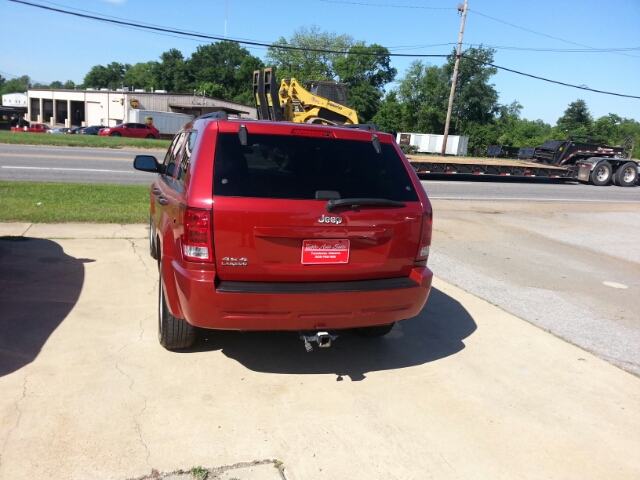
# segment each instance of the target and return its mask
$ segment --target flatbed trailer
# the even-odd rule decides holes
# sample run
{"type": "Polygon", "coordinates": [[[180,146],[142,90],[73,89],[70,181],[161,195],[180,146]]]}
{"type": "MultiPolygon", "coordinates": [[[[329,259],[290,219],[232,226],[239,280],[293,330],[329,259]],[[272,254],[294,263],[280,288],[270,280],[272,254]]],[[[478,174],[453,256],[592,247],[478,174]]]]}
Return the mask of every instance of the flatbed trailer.
{"type": "Polygon", "coordinates": [[[506,176],[575,179],[578,175],[579,168],[575,165],[567,166],[553,166],[529,161],[494,158],[460,158],[417,155],[406,155],[417,174],[460,174],[506,176]]]}
{"type": "MultiPolygon", "coordinates": [[[[631,158],[635,143],[635,139],[629,136],[621,146],[609,146],[597,142],[590,136],[577,136],[573,135],[564,140],[549,140],[532,152],[530,147],[520,148],[518,155],[520,159],[516,160],[504,158],[459,158],[411,155],[407,157],[417,174],[459,174],[573,179],[599,186],[613,184],[624,187],[633,187],[640,177],[640,160],[631,158]],[[531,160],[522,159],[531,155],[531,160]]],[[[504,155],[510,153],[505,146],[490,146],[490,153],[504,155]]]]}

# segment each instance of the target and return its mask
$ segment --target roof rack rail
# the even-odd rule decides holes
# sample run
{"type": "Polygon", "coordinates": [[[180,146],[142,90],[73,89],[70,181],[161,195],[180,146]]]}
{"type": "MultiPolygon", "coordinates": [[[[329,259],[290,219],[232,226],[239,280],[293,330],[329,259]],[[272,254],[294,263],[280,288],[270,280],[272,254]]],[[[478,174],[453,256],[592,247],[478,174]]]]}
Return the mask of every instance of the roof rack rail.
{"type": "Polygon", "coordinates": [[[204,114],[197,117],[197,119],[217,118],[220,119],[227,119],[229,118],[227,113],[228,112],[220,110],[222,111],[217,111],[204,114]]]}
{"type": "Polygon", "coordinates": [[[374,131],[378,131],[379,129],[377,125],[372,123],[366,123],[364,124],[347,124],[339,125],[342,127],[358,129],[365,130],[374,131]]]}

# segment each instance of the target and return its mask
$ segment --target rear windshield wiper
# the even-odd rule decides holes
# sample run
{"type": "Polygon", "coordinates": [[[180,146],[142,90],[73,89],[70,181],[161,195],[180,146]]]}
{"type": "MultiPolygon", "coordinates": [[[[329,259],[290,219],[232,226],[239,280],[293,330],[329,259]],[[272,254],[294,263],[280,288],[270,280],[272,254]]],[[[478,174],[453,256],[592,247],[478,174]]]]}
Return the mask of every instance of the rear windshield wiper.
{"type": "Polygon", "coordinates": [[[375,198],[347,198],[343,199],[332,199],[327,202],[326,209],[329,213],[337,207],[345,206],[349,206],[352,208],[357,208],[364,205],[381,206],[390,206],[403,207],[406,205],[402,202],[385,199],[375,198]]]}

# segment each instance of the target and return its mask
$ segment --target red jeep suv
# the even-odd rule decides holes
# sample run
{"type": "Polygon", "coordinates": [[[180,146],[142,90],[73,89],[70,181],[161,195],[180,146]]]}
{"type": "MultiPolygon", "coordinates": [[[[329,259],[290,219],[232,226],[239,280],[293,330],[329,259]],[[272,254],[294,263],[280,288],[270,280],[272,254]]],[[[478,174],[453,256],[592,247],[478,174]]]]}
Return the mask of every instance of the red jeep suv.
{"type": "Polygon", "coordinates": [[[352,329],[365,336],[383,336],[392,329],[394,322],[412,317],[422,310],[431,289],[432,273],[427,267],[432,228],[432,209],[425,190],[391,135],[370,129],[223,118],[222,114],[208,114],[186,125],[175,137],[162,163],[152,156],[138,155],[133,168],[158,174],[150,188],[150,249],[159,266],[159,341],[168,350],[190,347],[195,340],[195,328],[238,330],[299,330],[309,351],[308,339],[327,347],[335,330],[352,329]]]}

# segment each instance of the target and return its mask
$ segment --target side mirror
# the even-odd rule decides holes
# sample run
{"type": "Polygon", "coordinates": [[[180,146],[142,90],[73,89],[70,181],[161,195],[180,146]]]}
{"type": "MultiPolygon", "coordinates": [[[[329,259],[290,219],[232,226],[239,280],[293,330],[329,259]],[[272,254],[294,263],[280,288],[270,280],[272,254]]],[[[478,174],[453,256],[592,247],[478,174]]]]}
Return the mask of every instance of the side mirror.
{"type": "Polygon", "coordinates": [[[160,173],[161,167],[157,160],[154,156],[148,155],[137,155],[134,159],[133,165],[134,169],[141,171],[155,173],[160,173]]]}

